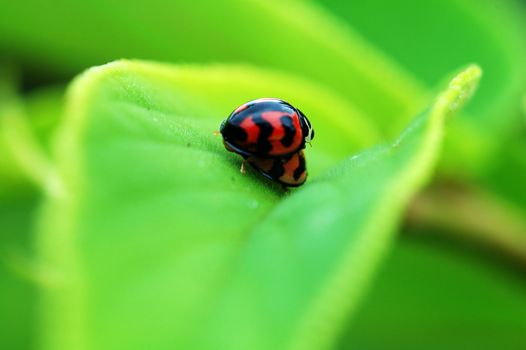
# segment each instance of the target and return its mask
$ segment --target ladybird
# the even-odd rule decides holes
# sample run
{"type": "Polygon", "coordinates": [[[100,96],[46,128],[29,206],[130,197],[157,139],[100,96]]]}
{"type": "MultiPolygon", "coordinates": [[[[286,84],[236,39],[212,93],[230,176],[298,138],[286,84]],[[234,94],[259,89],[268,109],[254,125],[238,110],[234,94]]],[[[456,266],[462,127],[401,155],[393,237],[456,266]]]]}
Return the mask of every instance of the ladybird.
{"type": "Polygon", "coordinates": [[[250,156],[246,157],[246,161],[254,168],[259,171],[262,175],[287,187],[296,187],[302,185],[306,180],[307,176],[305,156],[303,150],[299,150],[299,151],[291,155],[280,157],[266,158],[254,156],[250,156]]]}
{"type": "Polygon", "coordinates": [[[305,147],[305,143],[310,143],[314,136],[314,131],[306,116],[298,109],[283,100],[275,98],[260,98],[246,103],[235,109],[222,123],[220,129],[225,147],[229,150],[237,153],[245,157],[253,156],[262,157],[279,157],[292,155],[305,147]]]}

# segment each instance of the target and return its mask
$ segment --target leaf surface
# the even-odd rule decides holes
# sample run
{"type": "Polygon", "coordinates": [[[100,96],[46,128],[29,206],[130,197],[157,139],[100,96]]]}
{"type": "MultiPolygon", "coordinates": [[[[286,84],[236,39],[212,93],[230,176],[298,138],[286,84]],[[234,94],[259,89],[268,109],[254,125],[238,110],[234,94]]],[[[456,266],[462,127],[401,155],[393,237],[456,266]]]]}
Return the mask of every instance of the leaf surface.
{"type": "Polygon", "coordinates": [[[44,5],[36,0],[30,0],[22,6],[16,3],[6,3],[0,14],[0,49],[11,52],[26,61],[44,65],[58,75],[68,76],[88,67],[103,64],[122,57],[184,63],[226,62],[235,63],[244,62],[286,71],[308,78],[333,89],[352,101],[372,119],[377,121],[378,130],[400,131],[399,118],[410,116],[426,101],[427,93],[417,81],[329,13],[313,3],[295,0],[285,0],[278,3],[264,0],[223,0],[219,11],[216,2],[211,0],[195,2],[188,1],[168,2],[161,0],[151,0],[147,6],[140,0],[127,1],[125,7],[118,1],[95,0],[88,3],[73,3],[63,0],[52,0],[44,5]],[[22,13],[25,21],[12,21],[22,13]],[[92,30],[95,22],[100,30],[92,30]],[[41,15],[44,10],[47,14],[45,18],[41,15]],[[31,28],[26,22],[33,23],[31,28]],[[32,27],[40,28],[36,32],[32,27]]]}
{"type": "Polygon", "coordinates": [[[361,306],[339,349],[405,349],[409,350],[426,349],[448,349],[459,350],[468,348],[485,349],[523,349],[526,345],[523,335],[526,331],[526,285],[523,273],[505,262],[472,247],[445,240],[422,232],[412,232],[408,236],[403,236],[384,263],[374,284],[361,306]]]}
{"type": "Polygon", "coordinates": [[[374,139],[354,132],[348,121],[366,123],[351,107],[323,90],[291,77],[254,69],[218,66],[213,68],[173,67],[149,63],[123,61],[89,70],[70,89],[65,118],[56,145],[55,159],[65,192],[49,197],[43,213],[39,244],[43,264],[48,267],[55,282],[44,292],[41,329],[44,344],[50,349],[140,349],[144,348],[241,349],[320,349],[333,343],[389,243],[393,229],[408,201],[430,175],[440,147],[445,119],[462,105],[476,86],[481,70],[472,66],[453,80],[448,89],[391,145],[379,146],[352,158],[348,156],[374,139]],[[225,116],[244,100],[263,96],[280,96],[303,109],[317,130],[314,148],[306,150],[311,177],[305,186],[288,194],[251,172],[244,176],[239,173],[240,158],[224,150],[220,139],[211,135],[225,116]],[[331,97],[342,113],[322,108],[315,96],[331,97]]]}

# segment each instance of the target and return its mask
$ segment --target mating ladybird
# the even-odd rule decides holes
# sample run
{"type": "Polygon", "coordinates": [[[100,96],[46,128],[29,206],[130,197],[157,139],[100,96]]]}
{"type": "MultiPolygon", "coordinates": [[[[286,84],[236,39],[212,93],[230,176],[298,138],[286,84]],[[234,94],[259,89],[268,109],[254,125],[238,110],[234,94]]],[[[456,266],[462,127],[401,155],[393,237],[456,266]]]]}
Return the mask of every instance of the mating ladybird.
{"type": "Polygon", "coordinates": [[[307,175],[305,158],[303,149],[297,152],[285,157],[265,158],[261,157],[249,156],[245,159],[249,164],[260,172],[264,176],[285,186],[292,187],[296,187],[301,185],[305,182],[307,175]]]}
{"type": "Polygon", "coordinates": [[[314,131],[309,121],[301,111],[283,100],[272,98],[262,98],[245,103],[233,111],[227,119],[222,122],[220,129],[226,149],[239,154],[245,159],[240,170],[244,172],[244,163],[247,162],[264,176],[285,186],[294,187],[302,185],[306,180],[307,175],[304,151],[305,143],[309,143],[314,138],[314,131]]]}
{"type": "Polygon", "coordinates": [[[229,150],[245,156],[277,157],[291,155],[305,147],[305,143],[309,143],[314,138],[314,131],[305,115],[298,109],[283,100],[272,98],[261,98],[246,103],[235,109],[221,125],[220,130],[225,146],[229,150]]]}

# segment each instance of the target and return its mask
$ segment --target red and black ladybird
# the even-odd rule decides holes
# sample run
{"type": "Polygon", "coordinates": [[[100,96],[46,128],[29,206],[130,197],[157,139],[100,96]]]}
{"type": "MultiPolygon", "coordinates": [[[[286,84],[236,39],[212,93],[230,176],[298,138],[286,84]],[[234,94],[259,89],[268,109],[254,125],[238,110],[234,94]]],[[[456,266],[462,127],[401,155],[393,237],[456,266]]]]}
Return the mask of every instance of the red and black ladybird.
{"type": "Polygon", "coordinates": [[[314,132],[308,119],[302,112],[285,101],[275,98],[261,98],[246,103],[235,109],[221,125],[220,130],[226,148],[244,156],[251,156],[274,157],[290,155],[305,147],[305,143],[309,143],[314,138],[314,132]]]}
{"type": "Polygon", "coordinates": [[[296,187],[301,185],[306,181],[307,175],[305,158],[303,149],[288,156],[282,157],[266,158],[253,156],[249,156],[245,159],[249,164],[260,172],[264,176],[285,186],[292,187],[296,187]]]}
{"type": "MultiPolygon", "coordinates": [[[[261,98],[246,103],[235,109],[226,120],[222,122],[220,129],[226,149],[239,154],[245,159],[243,163],[247,162],[264,176],[285,186],[292,187],[300,186],[306,181],[307,175],[304,151],[305,143],[310,143],[314,136],[314,131],[307,117],[298,109],[283,100],[272,98],[261,98]]],[[[243,164],[240,171],[244,172],[243,164]]]]}

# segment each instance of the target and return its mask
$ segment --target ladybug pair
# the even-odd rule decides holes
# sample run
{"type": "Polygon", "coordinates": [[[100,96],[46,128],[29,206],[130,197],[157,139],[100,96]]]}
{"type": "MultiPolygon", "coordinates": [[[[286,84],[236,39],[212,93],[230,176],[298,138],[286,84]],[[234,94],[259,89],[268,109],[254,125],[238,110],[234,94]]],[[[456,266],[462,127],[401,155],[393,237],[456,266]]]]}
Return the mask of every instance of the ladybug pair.
{"type": "Polygon", "coordinates": [[[305,182],[307,175],[304,151],[305,143],[309,143],[314,138],[314,130],[305,115],[298,109],[283,100],[272,98],[262,98],[245,103],[233,111],[227,119],[222,122],[220,129],[226,149],[242,156],[244,160],[241,170],[243,173],[245,161],[266,177],[285,186],[292,187],[300,186],[305,182]]]}

